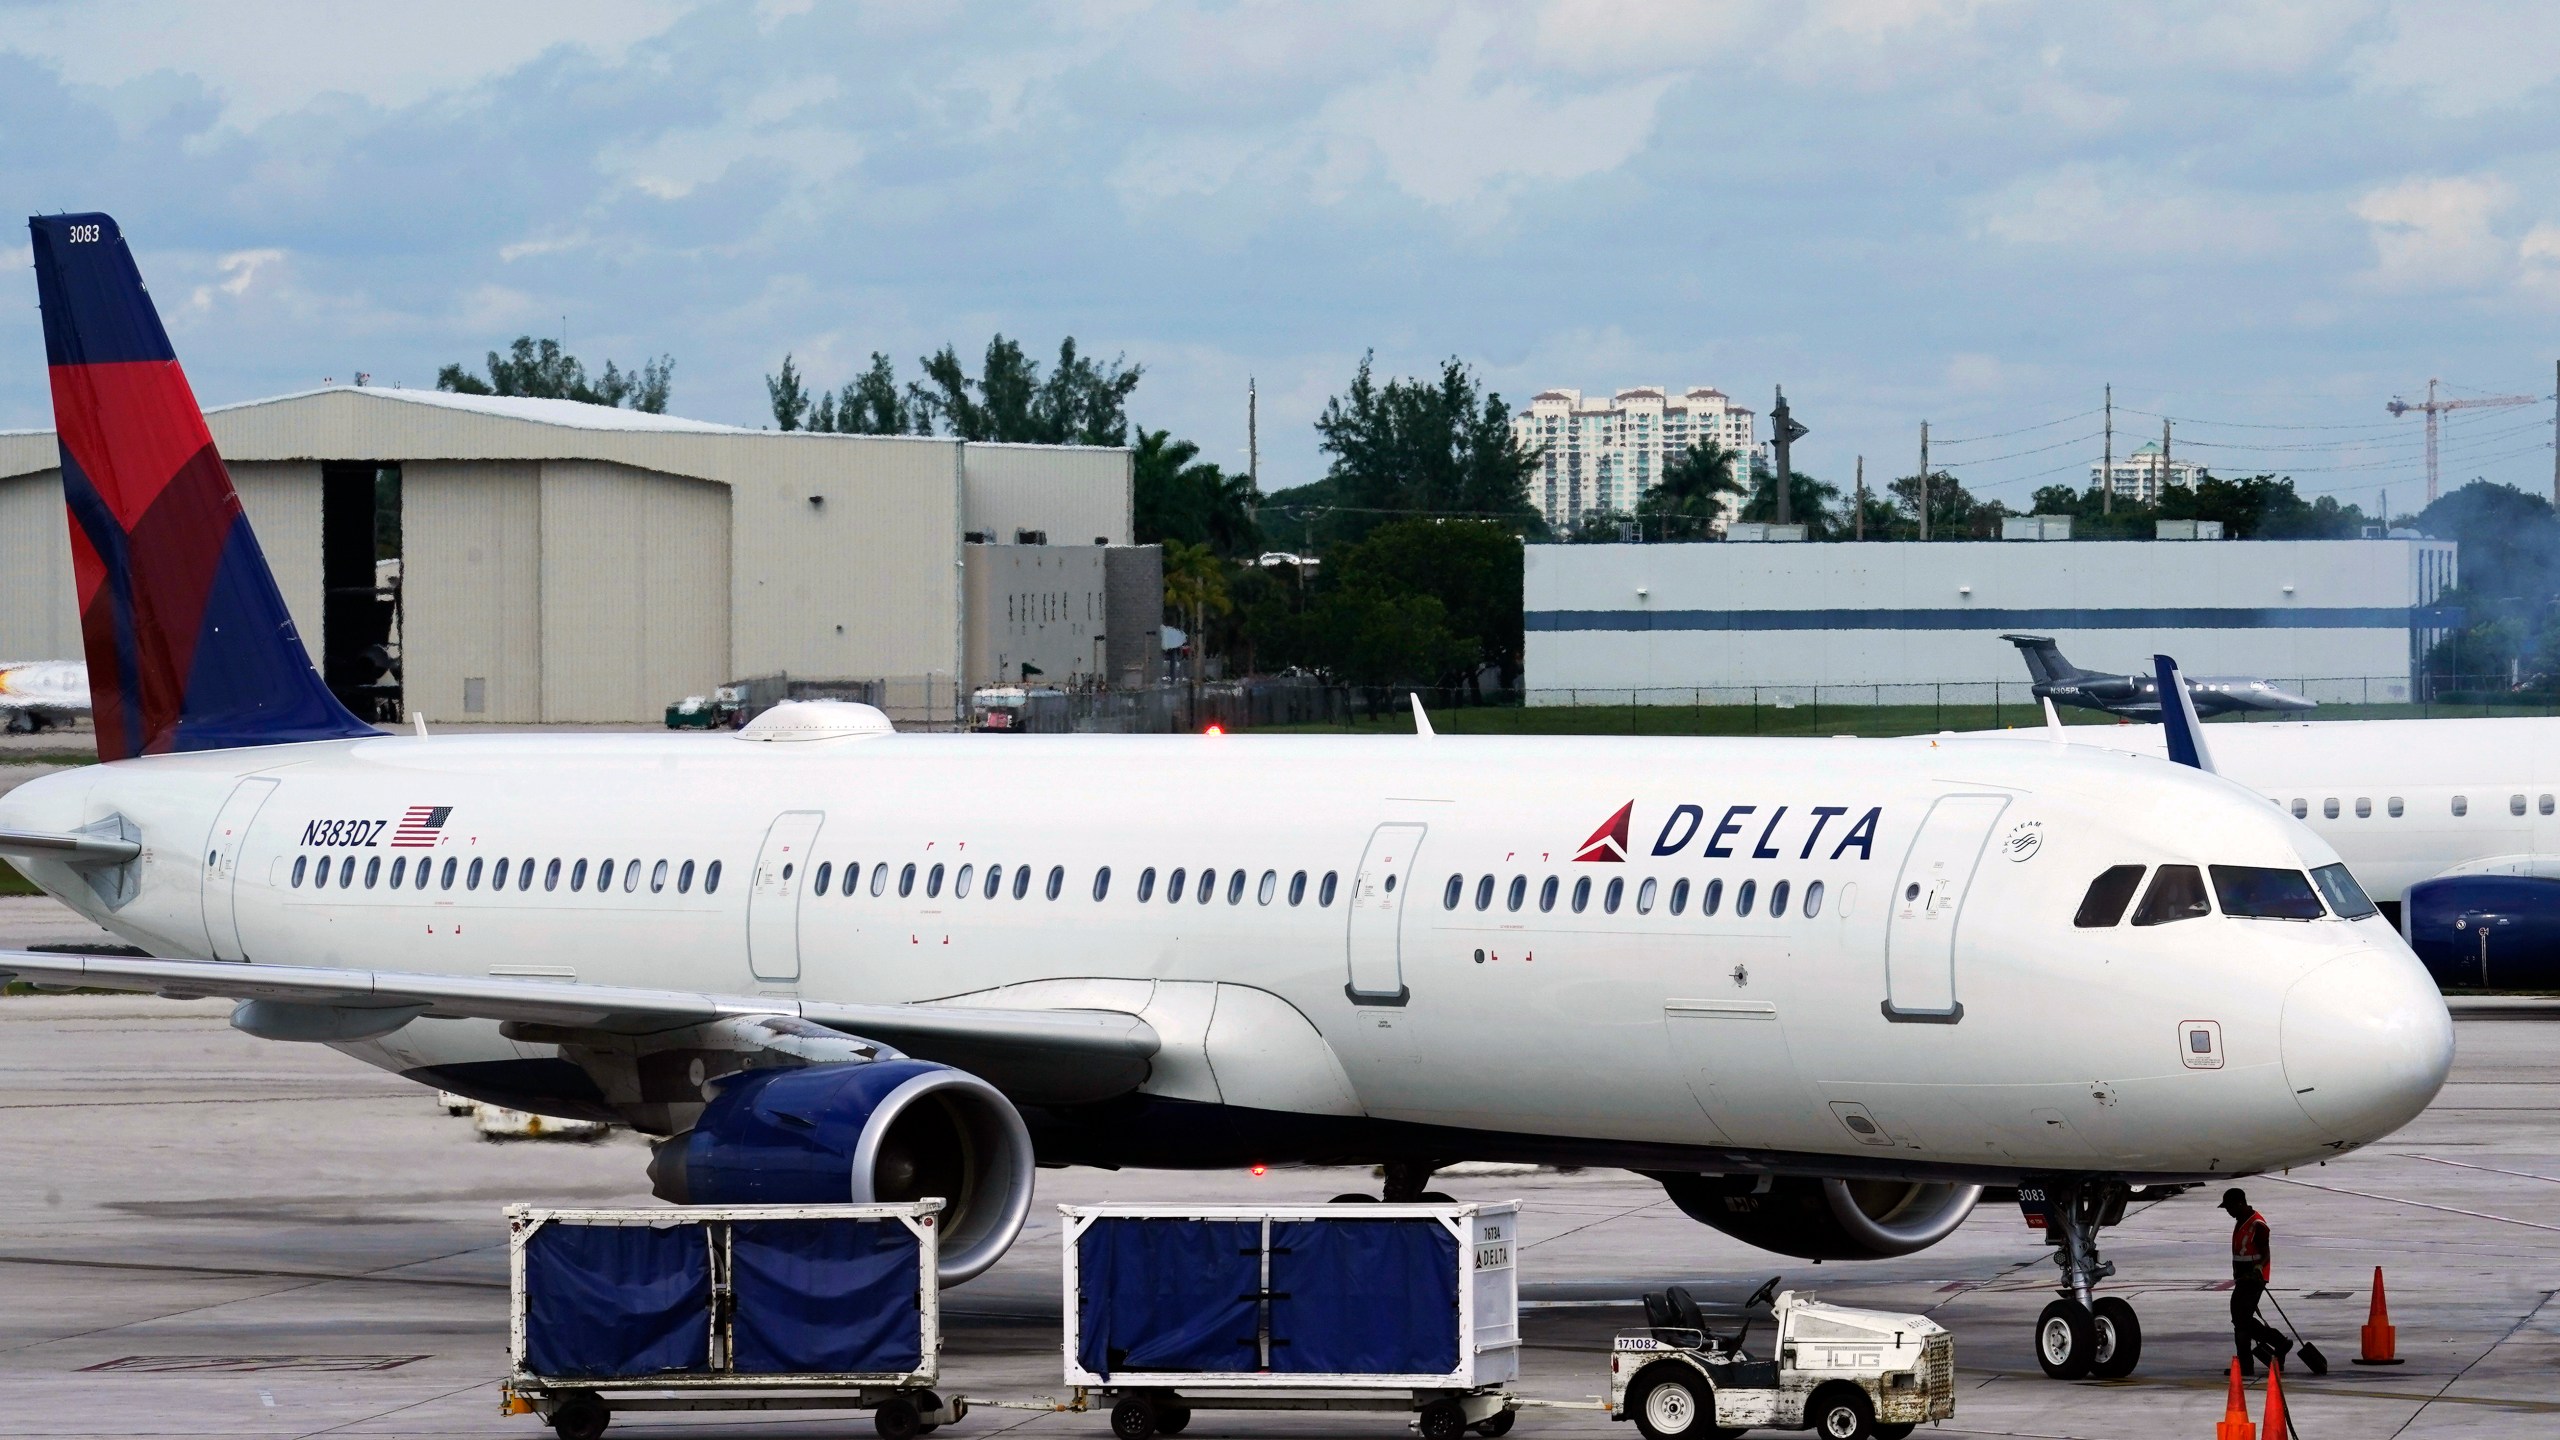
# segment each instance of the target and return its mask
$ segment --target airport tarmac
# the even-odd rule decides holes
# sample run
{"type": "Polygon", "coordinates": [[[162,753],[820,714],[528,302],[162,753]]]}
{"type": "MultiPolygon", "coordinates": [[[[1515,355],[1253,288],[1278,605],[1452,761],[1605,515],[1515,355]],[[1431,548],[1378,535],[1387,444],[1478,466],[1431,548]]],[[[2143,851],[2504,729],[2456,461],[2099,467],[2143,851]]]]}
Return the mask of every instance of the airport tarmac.
{"type": "MultiPolygon", "coordinates": [[[[0,999],[0,1436],[548,1436],[537,1420],[496,1413],[506,1358],[504,1203],[646,1204],[643,1142],[625,1133],[594,1144],[481,1142],[426,1091],[322,1049],[256,1041],[228,1029],[224,1003],[45,995],[0,999]]],[[[2544,1436],[2560,1430],[2560,1056],[2560,1022],[2549,1018],[2464,1019],[2455,1077],[2435,1107],[2392,1141],[2327,1166],[2246,1182],[2275,1227],[2277,1297],[2336,1365],[2325,1379],[2290,1370],[2288,1396],[2305,1437],[2544,1436]],[[2403,1367],[2351,1366],[2373,1266],[2386,1266],[2403,1367]]],[[[1640,1319],[1633,1297],[1670,1282],[1733,1298],[1774,1273],[1843,1303],[1928,1313],[1956,1334],[1960,1408],[1942,1434],[2059,1437],[2208,1437],[2223,1408],[2228,1224],[2209,1191],[2139,1208],[2105,1242],[2147,1331],[2141,1371],[2126,1382],[2052,1383],[2035,1370],[2027,1331],[2051,1291],[2049,1254],[2011,1208],[1982,1208],[1948,1243],[1897,1261],[1816,1266],[1752,1250],[1685,1219],[1639,1176],[1599,1171],[1452,1174],[1437,1184],[1460,1199],[1521,1199],[1525,1352],[1518,1394],[1561,1404],[1525,1412],[1516,1435],[1632,1437],[1598,1411],[1610,1332],[1640,1319]]],[[[1280,1169],[1267,1174],[1044,1171],[1032,1229],[995,1271],[947,1294],[946,1390],[1022,1401],[1059,1394],[1057,1202],[1311,1200],[1377,1184],[1363,1171],[1280,1169]]],[[[870,1435],[865,1416],[619,1418],[614,1434],[729,1437],[870,1435]]],[[[1199,1414],[1188,1436],[1408,1435],[1397,1417],[1199,1414]]],[[[0,900],[0,946],[107,938],[47,900],[0,900]]],[[[949,1434],[1108,1437],[1105,1416],[980,1409],[949,1434]]]]}

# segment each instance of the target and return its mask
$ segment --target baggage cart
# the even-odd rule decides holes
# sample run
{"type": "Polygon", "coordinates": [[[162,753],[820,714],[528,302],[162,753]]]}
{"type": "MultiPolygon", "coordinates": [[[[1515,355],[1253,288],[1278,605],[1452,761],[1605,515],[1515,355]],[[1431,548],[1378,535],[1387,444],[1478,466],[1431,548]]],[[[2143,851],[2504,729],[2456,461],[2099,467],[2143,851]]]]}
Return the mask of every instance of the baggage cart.
{"type": "Polygon", "coordinates": [[[595,1440],[620,1411],[868,1409],[885,1440],[905,1440],[962,1418],[966,1401],[935,1394],[940,1349],[937,1198],[905,1204],[574,1209],[509,1206],[511,1299],[510,1373],[501,1393],[503,1413],[539,1415],[565,1440],[595,1440]]]}
{"type": "Polygon", "coordinates": [[[1518,1374],[1517,1203],[1323,1204],[1296,1206],[1063,1206],[1065,1380],[1079,1409],[1107,1401],[1119,1440],[1180,1433],[1196,1409],[1374,1410],[1414,1414],[1423,1440],[1451,1440],[1468,1430],[1497,1437],[1510,1429],[1515,1403],[1504,1387],[1518,1374]]]}

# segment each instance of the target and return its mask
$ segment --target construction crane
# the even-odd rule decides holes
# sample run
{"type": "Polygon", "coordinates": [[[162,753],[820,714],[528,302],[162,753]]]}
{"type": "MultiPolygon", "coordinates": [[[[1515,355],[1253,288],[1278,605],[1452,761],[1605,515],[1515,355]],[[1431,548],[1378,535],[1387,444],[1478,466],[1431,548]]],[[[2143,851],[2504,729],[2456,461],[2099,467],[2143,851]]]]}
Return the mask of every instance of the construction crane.
{"type": "Polygon", "coordinates": [[[2413,411],[2424,412],[2425,418],[2426,500],[2431,505],[2438,497],[2439,414],[2453,410],[2475,408],[2507,408],[2541,403],[2544,397],[2511,395],[2450,399],[2438,399],[2439,380],[2431,377],[2428,383],[2427,400],[2415,405],[2395,396],[2386,406],[2387,411],[2397,417],[2413,411]]]}

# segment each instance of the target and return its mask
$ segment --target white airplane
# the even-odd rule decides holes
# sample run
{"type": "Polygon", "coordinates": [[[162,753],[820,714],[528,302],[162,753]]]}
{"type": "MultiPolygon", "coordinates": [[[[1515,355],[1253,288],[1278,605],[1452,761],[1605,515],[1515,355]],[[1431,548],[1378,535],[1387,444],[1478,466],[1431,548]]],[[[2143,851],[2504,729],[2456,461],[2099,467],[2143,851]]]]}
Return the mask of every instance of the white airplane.
{"type": "Polygon", "coordinates": [[[112,219],[82,214],[32,222],[74,525],[179,512],[206,531],[172,563],[97,534],[92,647],[133,658],[131,687],[98,696],[100,765],[43,776],[0,799],[0,848],[46,890],[158,958],[0,953],[0,969],[36,982],[236,998],[235,1026],[266,1039],[317,1042],[429,1085],[514,1109],[615,1119],[655,1135],[654,1188],[679,1203],[951,1198],[945,1279],[981,1273],[1017,1236],[1039,1164],[1223,1167],[1262,1162],[1385,1164],[1389,1199],[1415,1197],[1437,1165],[1472,1159],[1619,1165],[1657,1176],[1687,1214],[1753,1243],[1810,1257],[1900,1255],[1942,1239],[1990,1185],[2019,1187],[2062,1272],[2034,1340],[2051,1374],[2126,1374],[2140,1357],[2140,1327],[2097,1243],[2136,1186],[2188,1186],[2333,1157],[2386,1136],[2430,1103],[2452,1055],[2450,1017],[2424,972],[2317,835],[2214,775],[2085,748],[1974,741],[899,736],[862,705],[786,704],[735,735],[383,736],[339,710],[307,665],[112,219]]]}
{"type": "Polygon", "coordinates": [[[65,727],[90,711],[90,689],[85,665],[79,662],[39,661],[31,662],[0,662],[0,728],[13,735],[65,727]]]}
{"type": "MultiPolygon", "coordinates": [[[[2332,845],[2442,985],[2463,988],[2560,990],[2560,779],[2560,717],[2217,724],[2206,732],[2216,769],[2299,819],[2332,845]]],[[[2162,726],[2051,727],[2069,743],[2145,755],[2167,753],[2162,726]]]]}

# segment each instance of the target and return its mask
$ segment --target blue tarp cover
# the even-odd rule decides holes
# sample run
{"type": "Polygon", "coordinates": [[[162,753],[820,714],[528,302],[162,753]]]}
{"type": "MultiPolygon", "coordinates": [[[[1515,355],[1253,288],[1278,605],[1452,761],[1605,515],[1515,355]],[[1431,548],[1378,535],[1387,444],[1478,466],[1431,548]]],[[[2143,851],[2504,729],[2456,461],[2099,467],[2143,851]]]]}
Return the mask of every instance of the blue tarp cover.
{"type": "Polygon", "coordinates": [[[1258,1368],[1257,1338],[1261,1231],[1260,1222],[1108,1218],[1094,1221],[1079,1239],[1079,1365],[1105,1378],[1117,1371],[1251,1372],[1258,1368]]]}
{"type": "Polygon", "coordinates": [[[922,1362],[919,1296],[920,1246],[915,1236],[898,1221],[776,1220],[734,1222],[730,1228],[734,1371],[758,1374],[896,1374],[914,1371],[922,1362]]]}
{"type": "Polygon", "coordinates": [[[1272,1370],[1279,1373],[1392,1374],[1446,1374],[1459,1366],[1458,1240],[1444,1225],[1432,1220],[1275,1221],[1272,1228],[1272,1370]]]}
{"type": "Polygon", "coordinates": [[[532,1373],[548,1377],[610,1378],[708,1370],[710,1314],[710,1260],[704,1233],[697,1224],[661,1227],[548,1221],[528,1238],[525,1248],[526,1337],[525,1364],[532,1373]]]}

